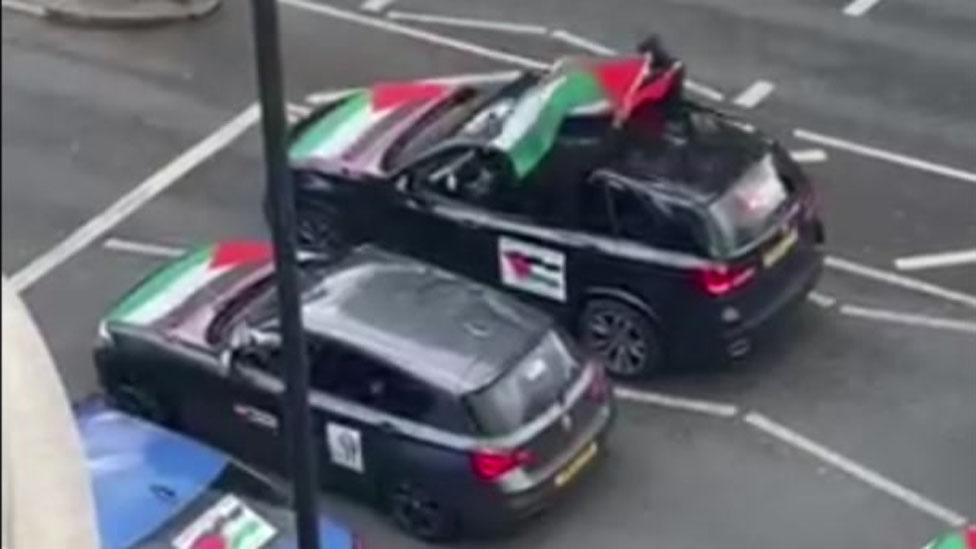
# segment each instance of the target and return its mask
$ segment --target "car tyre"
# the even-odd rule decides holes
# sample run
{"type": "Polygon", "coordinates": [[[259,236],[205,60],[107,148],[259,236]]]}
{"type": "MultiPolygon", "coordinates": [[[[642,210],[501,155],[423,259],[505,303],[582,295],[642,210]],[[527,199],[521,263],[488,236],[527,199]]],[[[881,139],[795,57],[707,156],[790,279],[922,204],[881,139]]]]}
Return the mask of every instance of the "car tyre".
{"type": "Polygon", "coordinates": [[[454,538],[457,532],[457,521],[451,511],[425,488],[415,483],[407,481],[402,481],[394,484],[388,493],[391,516],[398,527],[415,537],[430,542],[444,542],[454,538]]]}
{"type": "Polygon", "coordinates": [[[604,358],[607,371],[611,376],[620,379],[636,379],[646,377],[664,368],[664,352],[663,343],[655,326],[642,311],[619,301],[611,299],[595,299],[586,304],[580,318],[579,335],[584,346],[604,358]]]}

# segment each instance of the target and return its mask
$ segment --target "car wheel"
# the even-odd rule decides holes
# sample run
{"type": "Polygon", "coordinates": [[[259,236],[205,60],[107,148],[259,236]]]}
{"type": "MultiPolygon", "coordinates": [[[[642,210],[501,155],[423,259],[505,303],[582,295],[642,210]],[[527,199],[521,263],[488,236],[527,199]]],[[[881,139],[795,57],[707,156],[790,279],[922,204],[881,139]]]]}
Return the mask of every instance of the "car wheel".
{"type": "Polygon", "coordinates": [[[604,358],[607,370],[612,376],[623,379],[632,379],[644,377],[662,368],[664,361],[663,347],[657,330],[644,314],[633,307],[614,300],[598,299],[587,304],[581,317],[580,326],[580,336],[584,345],[604,358]]]}
{"type": "Polygon", "coordinates": [[[111,392],[110,400],[113,405],[122,411],[145,418],[150,421],[161,424],[169,424],[173,418],[173,414],[168,412],[158,399],[135,387],[123,385],[111,392]]]}
{"type": "Polygon", "coordinates": [[[453,537],[456,532],[456,522],[450,511],[424,488],[414,483],[404,481],[396,484],[389,493],[391,513],[394,521],[400,528],[414,536],[426,541],[445,541],[453,537]]]}
{"type": "Polygon", "coordinates": [[[299,246],[305,249],[328,252],[342,250],[348,245],[339,228],[338,215],[333,208],[328,206],[314,209],[303,209],[298,211],[296,232],[299,246]]]}

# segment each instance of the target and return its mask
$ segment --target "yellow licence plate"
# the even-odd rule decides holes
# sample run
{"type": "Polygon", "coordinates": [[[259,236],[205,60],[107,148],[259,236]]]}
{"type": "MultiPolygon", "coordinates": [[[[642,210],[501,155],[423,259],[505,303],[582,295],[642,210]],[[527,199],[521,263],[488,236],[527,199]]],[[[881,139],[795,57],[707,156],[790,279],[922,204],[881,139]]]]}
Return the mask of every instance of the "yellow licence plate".
{"type": "Polygon", "coordinates": [[[763,263],[765,267],[769,267],[781,260],[798,240],[798,233],[796,229],[792,229],[784,235],[782,239],[778,242],[763,255],[763,263]]]}
{"type": "Polygon", "coordinates": [[[598,450],[597,444],[594,440],[584,450],[571,461],[569,465],[556,475],[554,482],[557,487],[562,487],[572,480],[596,455],[598,450]]]}

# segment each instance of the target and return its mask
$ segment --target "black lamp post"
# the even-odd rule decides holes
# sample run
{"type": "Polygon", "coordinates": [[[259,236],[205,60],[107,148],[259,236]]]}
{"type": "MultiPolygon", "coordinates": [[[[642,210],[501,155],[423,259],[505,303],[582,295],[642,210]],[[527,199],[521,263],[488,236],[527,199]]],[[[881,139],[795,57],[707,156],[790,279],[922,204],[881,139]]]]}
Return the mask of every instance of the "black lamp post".
{"type": "Polygon", "coordinates": [[[252,0],[253,22],[267,183],[266,191],[271,207],[271,223],[282,342],[282,358],[286,367],[286,388],[283,404],[286,429],[289,469],[292,482],[292,502],[295,509],[298,544],[301,549],[318,549],[318,527],[316,507],[317,478],[311,440],[308,400],[309,370],[305,347],[298,282],[295,229],[295,200],[286,154],[286,132],[277,5],[277,0],[252,0]]]}

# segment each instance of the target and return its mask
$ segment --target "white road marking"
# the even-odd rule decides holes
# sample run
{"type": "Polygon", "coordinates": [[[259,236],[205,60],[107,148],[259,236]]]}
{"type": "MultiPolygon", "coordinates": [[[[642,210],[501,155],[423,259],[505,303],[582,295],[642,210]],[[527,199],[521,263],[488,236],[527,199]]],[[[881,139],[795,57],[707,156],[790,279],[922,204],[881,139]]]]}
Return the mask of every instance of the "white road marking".
{"type": "Polygon", "coordinates": [[[976,263],[976,249],[932,254],[928,254],[897,258],[894,263],[898,270],[919,270],[923,269],[945,267],[976,263]]]}
{"type": "Polygon", "coordinates": [[[373,28],[387,32],[410,37],[418,40],[494,60],[532,69],[541,70],[549,68],[549,64],[532,58],[489,48],[476,44],[400,24],[393,21],[367,16],[361,14],[308,0],[278,0],[281,4],[329,17],[373,28]]]}
{"type": "Polygon", "coordinates": [[[544,35],[548,33],[548,28],[538,25],[456,17],[391,10],[385,15],[391,20],[410,21],[431,24],[493,31],[517,34],[532,35],[544,35]]]}
{"type": "Polygon", "coordinates": [[[182,256],[186,251],[185,249],[157,244],[146,243],[116,238],[109,238],[102,243],[105,249],[142,255],[167,258],[174,258],[182,256]]]}
{"type": "Polygon", "coordinates": [[[877,4],[881,0],[854,0],[844,8],[843,13],[848,16],[859,17],[866,13],[877,4]]]}
{"type": "Polygon", "coordinates": [[[26,2],[22,2],[15,0],[2,0],[2,8],[37,17],[46,17],[48,11],[42,6],[26,2]]]}
{"type": "Polygon", "coordinates": [[[754,108],[771,94],[775,88],[774,84],[765,80],[757,80],[736,97],[733,101],[733,104],[744,109],[750,109],[754,108]]]}
{"type": "Polygon", "coordinates": [[[964,305],[969,307],[976,308],[976,296],[952,290],[933,284],[904,276],[899,274],[874,268],[834,256],[825,257],[826,266],[840,271],[882,282],[964,305]]]}
{"type": "Polygon", "coordinates": [[[819,444],[756,412],[750,412],[744,417],[744,421],[751,426],[794,447],[799,449],[824,462],[831,465],[877,490],[885,493],[916,509],[948,524],[953,527],[963,526],[967,519],[960,514],[928,499],[921,495],[887,478],[882,475],[819,444]]]}
{"type": "Polygon", "coordinates": [[[976,335],[976,322],[965,321],[953,319],[939,318],[879,309],[868,308],[845,304],[840,307],[839,312],[844,315],[854,317],[922,327],[955,331],[976,335]]]}
{"type": "Polygon", "coordinates": [[[18,272],[11,279],[11,284],[18,291],[22,292],[59,265],[87,246],[181,178],[198,165],[231,143],[255,123],[260,117],[259,107],[255,104],[246,108],[232,119],[149,177],[102,212],[77,229],[72,234],[18,272]]]}
{"type": "Polygon", "coordinates": [[[562,29],[558,29],[551,32],[550,36],[555,39],[597,55],[611,56],[617,53],[614,49],[594,41],[562,29]]]}
{"type": "Polygon", "coordinates": [[[828,155],[823,149],[805,149],[803,150],[799,150],[791,151],[790,154],[794,161],[801,163],[816,163],[828,161],[828,155]]]}
{"type": "Polygon", "coordinates": [[[304,117],[312,112],[312,108],[307,106],[302,105],[293,103],[287,103],[287,111],[296,115],[300,117],[304,117]]]}
{"type": "Polygon", "coordinates": [[[716,102],[723,102],[725,99],[725,95],[719,91],[713,88],[691,79],[686,79],[684,85],[686,90],[713,101],[716,102]]]}
{"type": "Polygon", "coordinates": [[[614,390],[615,396],[619,399],[684,411],[700,413],[713,416],[729,418],[738,415],[738,408],[734,405],[662,394],[655,392],[640,390],[617,386],[614,390]]]}
{"type": "MultiPolygon", "coordinates": [[[[519,76],[519,71],[510,70],[504,71],[460,74],[421,79],[425,82],[438,83],[461,86],[512,80],[519,76]]],[[[325,90],[307,95],[305,101],[312,105],[321,105],[331,102],[356,90],[358,88],[346,88],[335,90],[325,90]]]]}
{"type": "Polygon", "coordinates": [[[847,151],[909,167],[947,177],[957,179],[971,183],[976,183],[976,173],[971,172],[875,148],[855,143],[845,140],[802,129],[795,129],[793,133],[796,138],[847,151]]]}
{"type": "Polygon", "coordinates": [[[360,7],[361,10],[374,13],[379,13],[395,2],[395,0],[365,0],[360,7]]]}
{"type": "Polygon", "coordinates": [[[807,297],[809,301],[823,308],[829,308],[833,306],[837,303],[837,299],[832,296],[815,291],[811,291],[807,297]]]}

